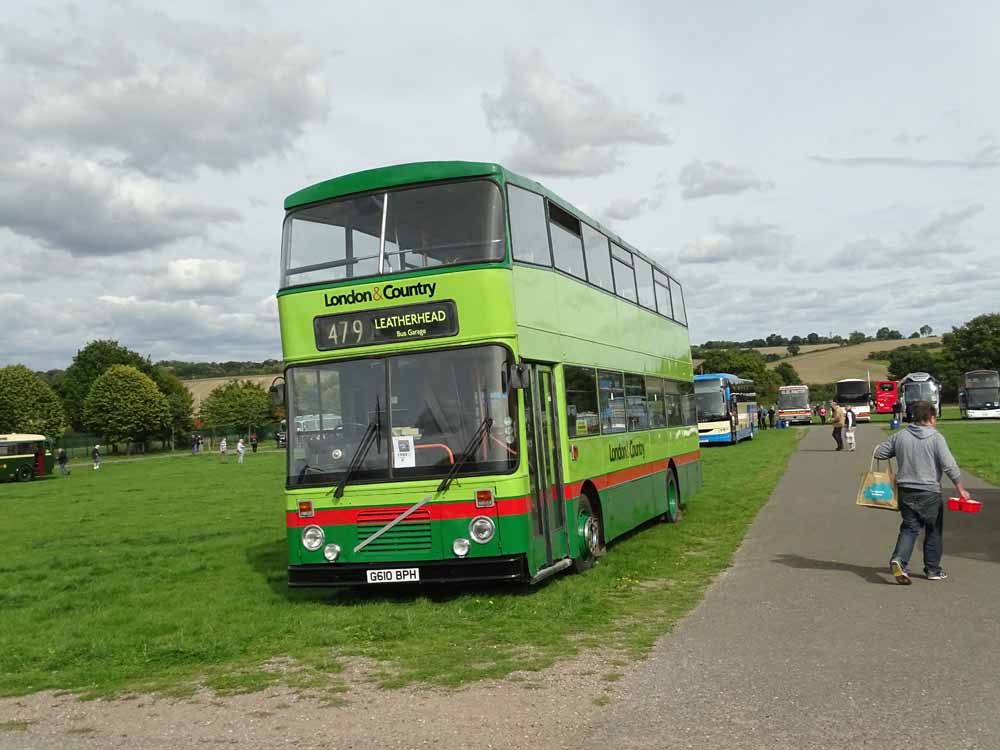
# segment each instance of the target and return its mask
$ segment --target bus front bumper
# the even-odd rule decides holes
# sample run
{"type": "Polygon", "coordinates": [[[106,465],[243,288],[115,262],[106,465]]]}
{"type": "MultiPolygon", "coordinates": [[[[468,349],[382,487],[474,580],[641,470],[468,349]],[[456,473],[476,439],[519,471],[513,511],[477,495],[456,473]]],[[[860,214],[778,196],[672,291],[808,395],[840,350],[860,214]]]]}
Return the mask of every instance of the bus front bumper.
{"type": "Polygon", "coordinates": [[[288,584],[290,588],[305,587],[375,586],[384,584],[368,584],[368,571],[419,569],[419,580],[409,583],[452,583],[490,581],[526,581],[530,579],[525,555],[512,555],[496,557],[385,563],[340,563],[297,565],[288,566],[288,584]]]}

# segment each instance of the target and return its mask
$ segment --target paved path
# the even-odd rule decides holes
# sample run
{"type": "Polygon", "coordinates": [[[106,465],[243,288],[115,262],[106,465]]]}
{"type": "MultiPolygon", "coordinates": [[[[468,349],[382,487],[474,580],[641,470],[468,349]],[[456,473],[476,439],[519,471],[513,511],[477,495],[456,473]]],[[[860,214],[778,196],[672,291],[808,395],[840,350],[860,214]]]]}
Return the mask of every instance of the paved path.
{"type": "MultiPolygon", "coordinates": [[[[622,680],[620,697],[599,715],[584,748],[683,748],[796,750],[916,747],[947,750],[1000,748],[1000,490],[967,475],[967,488],[989,506],[976,516],[946,511],[943,565],[951,577],[942,583],[916,578],[910,587],[895,585],[886,568],[898,525],[897,514],[852,506],[858,480],[875,444],[886,435],[879,424],[859,427],[857,453],[834,453],[829,428],[815,427],[805,436],[785,475],[757,519],[729,571],[712,587],[704,602],[655,648],[651,658],[622,680]]],[[[922,559],[918,547],[910,568],[920,572],[922,559]]]]}

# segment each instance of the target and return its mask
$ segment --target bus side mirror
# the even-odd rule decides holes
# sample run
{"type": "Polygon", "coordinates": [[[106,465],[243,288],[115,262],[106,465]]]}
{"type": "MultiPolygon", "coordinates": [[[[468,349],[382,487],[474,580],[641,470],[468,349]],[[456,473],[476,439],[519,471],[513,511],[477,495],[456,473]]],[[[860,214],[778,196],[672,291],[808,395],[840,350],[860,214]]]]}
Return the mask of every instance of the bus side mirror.
{"type": "Polygon", "coordinates": [[[522,364],[511,364],[507,371],[507,386],[511,389],[516,390],[525,389],[528,385],[528,368],[522,364]]]}
{"type": "Polygon", "coordinates": [[[286,396],[286,390],[285,383],[272,383],[269,389],[269,392],[271,399],[273,406],[280,406],[284,405],[286,396]]]}

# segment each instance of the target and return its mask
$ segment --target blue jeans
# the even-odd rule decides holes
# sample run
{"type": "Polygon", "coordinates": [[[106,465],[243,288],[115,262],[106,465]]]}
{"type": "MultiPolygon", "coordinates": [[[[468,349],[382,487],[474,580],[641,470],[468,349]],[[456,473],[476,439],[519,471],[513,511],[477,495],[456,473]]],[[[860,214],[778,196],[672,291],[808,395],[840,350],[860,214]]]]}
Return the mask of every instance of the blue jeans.
{"type": "Polygon", "coordinates": [[[944,508],[940,492],[914,489],[900,486],[898,490],[901,519],[899,534],[891,559],[897,559],[906,569],[919,533],[924,531],[923,557],[925,574],[939,573],[943,546],[942,541],[944,508]]]}

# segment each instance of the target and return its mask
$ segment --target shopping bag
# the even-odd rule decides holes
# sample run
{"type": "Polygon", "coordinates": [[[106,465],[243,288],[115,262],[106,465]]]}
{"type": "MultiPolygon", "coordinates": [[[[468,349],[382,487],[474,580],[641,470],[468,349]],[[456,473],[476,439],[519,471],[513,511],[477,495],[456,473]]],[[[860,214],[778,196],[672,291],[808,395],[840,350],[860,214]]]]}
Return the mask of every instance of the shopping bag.
{"type": "Polygon", "coordinates": [[[892,466],[891,460],[886,462],[886,471],[881,470],[881,462],[876,460],[873,454],[869,470],[864,472],[857,495],[856,504],[862,507],[877,508],[898,511],[898,499],[895,475],[892,466]]]}

